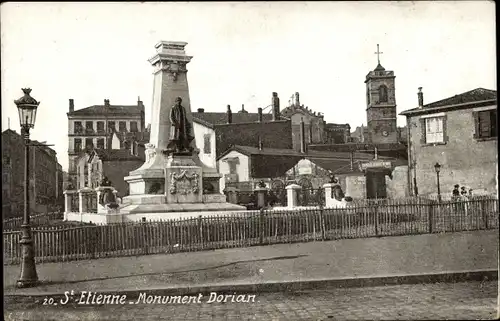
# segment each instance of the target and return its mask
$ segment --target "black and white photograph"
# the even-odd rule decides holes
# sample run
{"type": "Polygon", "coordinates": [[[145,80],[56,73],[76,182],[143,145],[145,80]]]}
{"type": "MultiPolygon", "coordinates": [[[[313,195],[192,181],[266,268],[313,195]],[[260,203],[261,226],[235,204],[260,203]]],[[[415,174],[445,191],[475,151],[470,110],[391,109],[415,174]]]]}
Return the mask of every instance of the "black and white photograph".
{"type": "Polygon", "coordinates": [[[1,55],[2,193],[4,321],[251,320],[278,321],[301,320],[491,320],[500,318],[499,253],[498,146],[495,1],[345,1],[151,2],[5,2],[0,5],[1,55]]]}

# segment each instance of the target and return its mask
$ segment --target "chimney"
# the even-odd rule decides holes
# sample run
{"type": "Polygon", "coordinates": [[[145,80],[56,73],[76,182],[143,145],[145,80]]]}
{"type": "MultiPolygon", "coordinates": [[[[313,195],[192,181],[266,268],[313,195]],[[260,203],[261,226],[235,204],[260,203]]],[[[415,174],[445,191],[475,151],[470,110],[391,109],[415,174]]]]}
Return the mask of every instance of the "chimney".
{"type": "Polygon", "coordinates": [[[204,113],[204,108],[198,108],[197,111],[199,113],[204,113]]]}
{"type": "Polygon", "coordinates": [[[74,112],[74,99],[69,99],[69,112],[74,112]]]}
{"type": "Polygon", "coordinates": [[[305,125],[303,119],[304,118],[301,118],[300,127],[300,151],[301,153],[305,153],[305,133],[305,125]]]}
{"type": "Polygon", "coordinates": [[[105,99],[104,102],[105,107],[109,107],[110,105],[109,99],[105,99]]]}
{"type": "Polygon", "coordinates": [[[232,123],[232,112],[230,106],[231,105],[227,105],[227,123],[230,124],[232,123]]]}
{"type": "Polygon", "coordinates": [[[258,146],[259,150],[263,150],[263,143],[261,138],[259,135],[258,142],[258,146]]]}
{"type": "Polygon", "coordinates": [[[424,103],[423,102],[423,96],[422,87],[418,87],[418,106],[419,108],[423,108],[424,103]]]}
{"type": "Polygon", "coordinates": [[[272,96],[272,120],[274,121],[279,120],[280,116],[280,100],[277,93],[273,91],[272,96]]]}
{"type": "Polygon", "coordinates": [[[262,108],[259,107],[258,110],[258,121],[261,122],[263,121],[262,108]]]}
{"type": "Polygon", "coordinates": [[[300,105],[299,92],[296,92],[295,95],[295,106],[300,107],[300,105]]]}

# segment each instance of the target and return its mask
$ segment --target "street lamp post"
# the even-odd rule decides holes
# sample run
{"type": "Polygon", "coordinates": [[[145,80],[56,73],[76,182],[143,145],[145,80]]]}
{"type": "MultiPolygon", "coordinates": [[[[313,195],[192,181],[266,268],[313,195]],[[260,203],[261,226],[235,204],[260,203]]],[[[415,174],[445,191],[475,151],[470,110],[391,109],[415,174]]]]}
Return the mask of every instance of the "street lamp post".
{"type": "Polygon", "coordinates": [[[440,182],[440,175],[439,177],[441,166],[437,161],[436,164],[434,166],[437,177],[437,188],[438,198],[438,202],[441,202],[440,182]]]}
{"type": "Polygon", "coordinates": [[[34,252],[33,241],[31,236],[30,215],[29,173],[29,148],[30,144],[29,139],[29,130],[34,127],[37,109],[40,103],[30,96],[31,88],[23,88],[24,96],[14,102],[17,106],[19,114],[21,130],[25,145],[24,190],[24,211],[23,222],[21,228],[22,236],[20,241],[22,249],[21,270],[21,274],[16,286],[21,288],[34,286],[38,283],[38,279],[34,257],[34,252]]]}

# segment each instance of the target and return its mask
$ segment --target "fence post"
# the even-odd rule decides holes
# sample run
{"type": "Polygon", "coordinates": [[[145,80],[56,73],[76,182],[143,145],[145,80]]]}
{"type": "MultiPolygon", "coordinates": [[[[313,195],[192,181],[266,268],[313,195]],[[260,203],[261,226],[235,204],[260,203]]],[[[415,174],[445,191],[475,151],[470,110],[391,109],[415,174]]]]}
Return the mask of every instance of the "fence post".
{"type": "Polygon", "coordinates": [[[263,244],[264,234],[263,224],[264,214],[264,210],[265,209],[261,208],[259,214],[259,244],[261,245],[263,244]]]}
{"type": "Polygon", "coordinates": [[[375,221],[375,235],[378,236],[379,236],[379,223],[378,206],[378,202],[376,198],[376,201],[373,203],[371,203],[376,205],[374,205],[375,221]]]}
{"type": "Polygon", "coordinates": [[[324,215],[324,209],[322,205],[319,206],[320,219],[321,231],[321,236],[323,242],[325,239],[325,232],[324,215]]]}
{"type": "Polygon", "coordinates": [[[485,229],[487,229],[489,228],[488,221],[488,214],[486,209],[490,208],[488,207],[490,206],[483,206],[483,201],[484,203],[488,202],[488,199],[486,198],[482,198],[479,203],[480,204],[479,208],[483,216],[484,223],[485,225],[485,229]]]}
{"type": "Polygon", "coordinates": [[[433,233],[433,220],[434,214],[433,216],[434,206],[434,201],[432,201],[427,205],[428,207],[428,223],[429,233],[433,233]]]}

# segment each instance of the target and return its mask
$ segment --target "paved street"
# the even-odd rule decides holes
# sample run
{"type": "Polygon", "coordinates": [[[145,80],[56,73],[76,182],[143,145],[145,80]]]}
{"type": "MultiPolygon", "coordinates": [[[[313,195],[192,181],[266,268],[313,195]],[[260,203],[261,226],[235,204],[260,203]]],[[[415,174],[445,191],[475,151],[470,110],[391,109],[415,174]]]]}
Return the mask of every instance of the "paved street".
{"type": "Polygon", "coordinates": [[[35,288],[19,289],[15,288],[15,283],[19,275],[19,265],[4,266],[4,294],[42,294],[48,292],[62,293],[68,289],[79,291],[108,291],[195,286],[219,284],[259,284],[269,282],[292,282],[318,279],[374,277],[451,272],[456,271],[471,271],[485,269],[496,269],[498,264],[498,230],[377,238],[351,239],[323,242],[284,244],[257,247],[225,249],[199,252],[125,257],[42,264],[37,266],[38,275],[43,284],[35,288]]]}
{"type": "Polygon", "coordinates": [[[121,320],[285,320],[356,320],[369,319],[373,320],[388,319],[492,319],[496,317],[497,294],[497,281],[475,282],[440,284],[402,285],[382,287],[335,289],[296,292],[287,294],[277,293],[256,294],[255,303],[207,303],[208,297],[200,303],[174,304],[99,305],[87,305],[43,306],[43,302],[33,303],[26,306],[18,303],[6,302],[4,315],[6,320],[121,320]]]}

